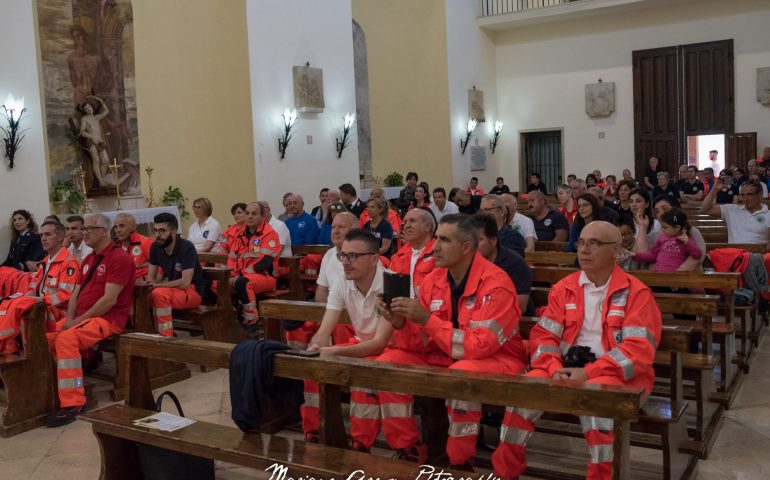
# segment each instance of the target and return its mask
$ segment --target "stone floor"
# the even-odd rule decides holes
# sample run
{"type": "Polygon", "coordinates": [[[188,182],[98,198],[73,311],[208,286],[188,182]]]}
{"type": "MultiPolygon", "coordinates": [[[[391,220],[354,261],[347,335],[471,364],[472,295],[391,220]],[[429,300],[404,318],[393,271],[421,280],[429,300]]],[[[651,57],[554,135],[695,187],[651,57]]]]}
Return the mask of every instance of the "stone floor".
{"type": "MultiPolygon", "coordinates": [[[[751,373],[746,377],[733,407],[725,414],[719,435],[709,460],[699,462],[699,479],[709,480],[744,479],[762,480],[770,478],[770,339],[766,335],[752,362],[751,373]]],[[[100,471],[100,452],[89,424],[78,421],[68,426],[57,429],[40,428],[9,438],[0,438],[0,478],[18,480],[97,479],[100,471]]],[[[193,377],[170,388],[180,397],[186,415],[199,420],[231,425],[227,373],[224,369],[202,374],[193,369],[193,377]]],[[[653,451],[633,448],[632,453],[634,478],[659,478],[660,454],[653,451]]],[[[217,478],[229,480],[268,478],[265,473],[225,464],[217,464],[217,478]]],[[[98,386],[101,407],[109,404],[106,384],[98,386]]],[[[300,436],[286,430],[286,436],[300,436]]],[[[387,451],[375,452],[387,456],[387,451]]],[[[538,463],[534,457],[531,463],[538,463]]],[[[173,407],[169,401],[167,407],[173,407]]]]}

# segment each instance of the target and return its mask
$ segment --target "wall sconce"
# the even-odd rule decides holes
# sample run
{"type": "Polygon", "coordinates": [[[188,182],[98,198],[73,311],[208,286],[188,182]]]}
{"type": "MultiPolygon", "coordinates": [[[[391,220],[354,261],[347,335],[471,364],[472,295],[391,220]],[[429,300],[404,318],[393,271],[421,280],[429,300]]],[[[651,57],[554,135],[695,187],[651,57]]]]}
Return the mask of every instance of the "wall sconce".
{"type": "Polygon", "coordinates": [[[464,154],[468,145],[468,143],[476,127],[477,123],[477,119],[469,119],[467,125],[467,129],[464,141],[461,137],[461,146],[462,154],[464,154]]]}
{"type": "Polygon", "coordinates": [[[494,124],[494,135],[492,140],[490,140],[490,147],[493,155],[495,153],[496,147],[498,143],[501,131],[503,126],[503,122],[498,120],[494,124]]]}
{"type": "Polygon", "coordinates": [[[4,121],[0,126],[3,133],[5,149],[5,155],[10,161],[10,168],[14,168],[14,158],[22,140],[26,136],[22,133],[26,130],[19,130],[20,122],[26,110],[24,106],[24,98],[15,99],[10,92],[5,100],[5,102],[2,106],[4,121]]]}
{"type": "Polygon", "coordinates": [[[280,158],[284,160],[286,149],[290,140],[293,135],[292,129],[294,128],[297,118],[297,112],[296,108],[290,112],[287,107],[282,115],[283,123],[283,131],[282,136],[278,138],[278,149],[281,155],[280,158]]]}
{"type": "Polygon", "coordinates": [[[336,138],[336,149],[338,154],[338,158],[341,158],[342,153],[345,148],[349,145],[350,141],[349,134],[352,127],[355,121],[355,113],[346,113],[343,119],[343,133],[342,138],[336,138]]]}

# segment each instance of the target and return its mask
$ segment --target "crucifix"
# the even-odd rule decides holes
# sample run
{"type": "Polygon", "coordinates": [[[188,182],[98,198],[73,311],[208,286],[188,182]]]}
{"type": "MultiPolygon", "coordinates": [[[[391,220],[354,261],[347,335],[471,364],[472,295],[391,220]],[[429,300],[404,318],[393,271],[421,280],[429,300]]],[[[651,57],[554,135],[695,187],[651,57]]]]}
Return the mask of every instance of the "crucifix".
{"type": "Polygon", "coordinates": [[[116,209],[117,211],[121,210],[120,194],[119,183],[120,183],[118,175],[118,169],[122,168],[122,166],[117,164],[116,158],[113,159],[113,164],[109,165],[109,167],[112,171],[115,182],[117,201],[117,205],[116,209]]]}

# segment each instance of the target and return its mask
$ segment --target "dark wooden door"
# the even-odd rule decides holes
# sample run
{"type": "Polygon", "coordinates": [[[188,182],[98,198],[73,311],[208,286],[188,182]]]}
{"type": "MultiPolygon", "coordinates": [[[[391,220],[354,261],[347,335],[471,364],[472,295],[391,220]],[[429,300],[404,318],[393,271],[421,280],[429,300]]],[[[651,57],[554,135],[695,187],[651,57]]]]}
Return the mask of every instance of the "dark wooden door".
{"type": "Polygon", "coordinates": [[[734,131],[733,64],[733,40],[723,40],[719,41],[681,46],[682,69],[684,85],[682,98],[685,116],[684,120],[685,136],[729,133],[734,131]]]}
{"type": "Polygon", "coordinates": [[[635,138],[636,142],[635,155],[636,178],[643,178],[647,168],[649,157],[654,156],[659,157],[661,169],[674,172],[682,155],[680,142],[682,125],[682,118],[677,107],[681,74],[677,46],[633,52],[634,116],[635,138]]]}
{"type": "Polygon", "coordinates": [[[757,158],[757,132],[748,132],[746,133],[733,133],[725,135],[725,164],[726,168],[732,165],[738,165],[745,173],[748,160],[757,158]]]}

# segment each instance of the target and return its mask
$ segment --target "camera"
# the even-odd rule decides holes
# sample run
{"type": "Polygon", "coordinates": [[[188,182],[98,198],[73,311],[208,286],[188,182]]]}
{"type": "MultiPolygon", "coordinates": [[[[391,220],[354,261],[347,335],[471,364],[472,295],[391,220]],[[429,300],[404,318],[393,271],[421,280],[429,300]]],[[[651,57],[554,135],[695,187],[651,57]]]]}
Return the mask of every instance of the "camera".
{"type": "Polygon", "coordinates": [[[586,365],[595,361],[597,356],[593,353],[592,354],[590,347],[586,346],[575,345],[569,348],[565,356],[563,364],[565,368],[582,368],[586,365]]]}

